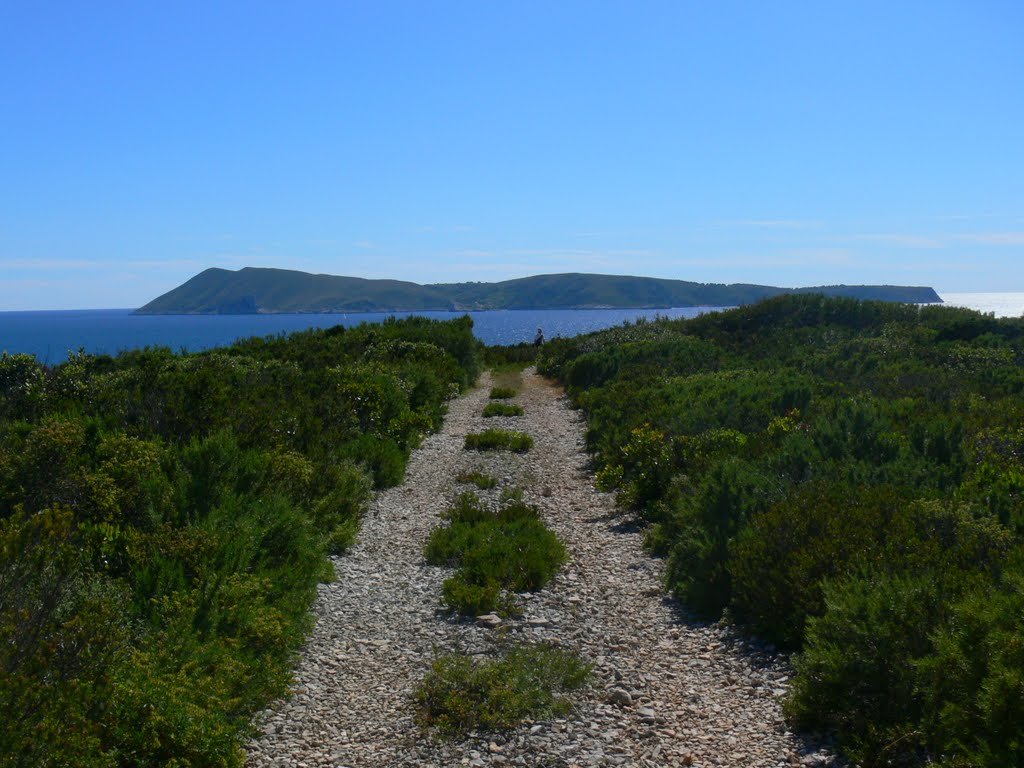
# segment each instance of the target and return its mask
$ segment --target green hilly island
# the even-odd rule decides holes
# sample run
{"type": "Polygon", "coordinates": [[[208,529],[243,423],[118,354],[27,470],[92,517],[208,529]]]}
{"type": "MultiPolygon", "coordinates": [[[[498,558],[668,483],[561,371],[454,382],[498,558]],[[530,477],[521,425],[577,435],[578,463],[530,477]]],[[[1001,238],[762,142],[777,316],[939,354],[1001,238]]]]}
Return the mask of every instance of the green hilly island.
{"type": "Polygon", "coordinates": [[[374,280],[280,269],[248,267],[235,271],[211,267],[137,310],[141,314],[218,314],[492,310],[509,309],[661,308],[693,306],[740,306],[781,294],[810,293],[908,303],[941,303],[941,299],[931,287],[842,285],[791,288],[746,284],[711,284],[645,277],[572,273],[534,276],[492,283],[474,282],[423,285],[399,280],[374,280]]]}

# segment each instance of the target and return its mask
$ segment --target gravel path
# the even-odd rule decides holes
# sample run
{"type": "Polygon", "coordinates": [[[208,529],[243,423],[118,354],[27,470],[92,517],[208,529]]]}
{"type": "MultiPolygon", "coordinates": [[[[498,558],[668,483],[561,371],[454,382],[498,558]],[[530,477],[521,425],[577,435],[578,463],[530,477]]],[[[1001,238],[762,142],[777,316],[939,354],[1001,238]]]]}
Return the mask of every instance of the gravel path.
{"type": "Polygon", "coordinates": [[[802,742],[785,730],[778,701],[790,674],[783,660],[717,626],[693,623],[660,590],[661,563],[642,552],[642,535],[617,516],[611,496],[595,492],[583,447],[583,424],[559,389],[527,370],[523,390],[514,401],[525,409],[524,417],[482,419],[491,380],[485,375],[477,389],[451,403],[442,431],[428,438],[412,457],[404,485],[379,494],[365,520],[356,546],[335,561],[338,580],[320,587],[316,625],[295,674],[294,695],[256,718],[261,736],[248,746],[250,766],[604,766],[814,766],[833,762],[828,752],[802,742]],[[540,507],[545,521],[565,541],[571,560],[545,590],[523,598],[524,616],[493,630],[449,619],[440,606],[440,587],[449,570],[424,565],[421,551],[440,514],[465,487],[454,482],[459,471],[480,469],[502,480],[492,494],[512,485],[523,489],[525,500],[540,507]],[[488,652],[501,636],[507,641],[550,640],[574,649],[596,666],[592,687],[577,697],[577,709],[570,718],[531,723],[504,735],[480,734],[458,743],[441,743],[419,732],[412,721],[411,692],[425,674],[436,651],[488,652]],[[527,431],[536,444],[525,456],[464,452],[464,436],[491,426],[527,431]]]}

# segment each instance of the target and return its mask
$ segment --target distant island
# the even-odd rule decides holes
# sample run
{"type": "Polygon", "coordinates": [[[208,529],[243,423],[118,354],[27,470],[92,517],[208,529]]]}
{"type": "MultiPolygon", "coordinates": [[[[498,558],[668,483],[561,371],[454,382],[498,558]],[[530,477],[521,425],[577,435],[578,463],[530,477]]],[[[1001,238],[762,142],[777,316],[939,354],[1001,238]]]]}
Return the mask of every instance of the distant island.
{"type": "Polygon", "coordinates": [[[447,311],[627,308],[646,309],[698,306],[738,306],[781,294],[810,293],[908,303],[939,303],[943,301],[931,287],[843,285],[791,288],[744,284],[708,284],[656,278],[573,273],[535,276],[493,283],[475,282],[421,285],[403,281],[336,276],[281,269],[248,267],[235,271],[211,267],[135,311],[139,314],[341,313],[408,311],[447,311]]]}

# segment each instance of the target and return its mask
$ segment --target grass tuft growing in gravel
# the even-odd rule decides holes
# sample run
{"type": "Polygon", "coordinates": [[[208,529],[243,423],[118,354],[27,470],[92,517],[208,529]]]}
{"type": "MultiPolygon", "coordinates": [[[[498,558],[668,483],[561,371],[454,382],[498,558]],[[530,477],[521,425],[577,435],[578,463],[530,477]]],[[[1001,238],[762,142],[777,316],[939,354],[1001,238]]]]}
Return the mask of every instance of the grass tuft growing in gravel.
{"type": "Polygon", "coordinates": [[[494,659],[474,660],[462,654],[446,654],[435,659],[431,670],[415,691],[416,721],[424,729],[434,729],[442,737],[455,738],[476,730],[495,731],[513,728],[525,719],[569,714],[571,704],[564,693],[584,687],[592,669],[575,654],[548,644],[514,646],[494,659]]]}
{"type": "Polygon", "coordinates": [[[443,583],[443,597],[450,608],[463,615],[474,616],[494,611],[507,615],[515,612],[515,602],[509,592],[537,591],[550,580],[567,557],[564,544],[540,521],[537,508],[515,498],[494,509],[489,508],[472,491],[461,495],[445,514],[451,524],[433,529],[424,551],[424,557],[429,564],[459,568],[455,574],[443,583]]]}
{"type": "Polygon", "coordinates": [[[526,433],[497,429],[488,429],[481,433],[468,434],[465,439],[465,450],[490,451],[505,450],[519,453],[525,453],[533,447],[533,438],[526,433]]]}
{"type": "Polygon", "coordinates": [[[487,405],[483,411],[483,417],[488,418],[498,416],[521,416],[525,412],[521,406],[495,402],[487,405]]]}
{"type": "Polygon", "coordinates": [[[470,484],[474,485],[481,490],[487,490],[496,487],[498,483],[498,479],[477,469],[472,471],[464,471],[455,476],[456,481],[461,484],[470,484]]]}

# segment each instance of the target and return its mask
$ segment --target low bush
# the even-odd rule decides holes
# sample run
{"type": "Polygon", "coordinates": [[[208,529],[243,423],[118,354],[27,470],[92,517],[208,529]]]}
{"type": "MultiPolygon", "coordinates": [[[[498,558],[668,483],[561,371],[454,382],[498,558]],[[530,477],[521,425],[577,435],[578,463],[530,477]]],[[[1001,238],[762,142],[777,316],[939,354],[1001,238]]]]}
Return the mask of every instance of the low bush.
{"type": "Polygon", "coordinates": [[[450,609],[463,616],[478,616],[494,612],[506,616],[515,615],[518,610],[514,599],[502,592],[501,588],[494,582],[488,582],[481,585],[468,583],[461,572],[443,581],[442,587],[442,599],[450,609]]]}
{"type": "Polygon", "coordinates": [[[843,574],[854,564],[870,563],[880,552],[880,543],[886,528],[907,500],[893,488],[852,488],[811,483],[801,487],[763,513],[754,516],[733,545],[729,568],[733,584],[732,603],[738,617],[763,637],[791,648],[800,647],[806,618],[823,614],[822,584],[824,579],[843,574]]]}
{"type": "Polygon", "coordinates": [[[838,730],[848,755],[864,766],[931,764],[988,768],[1021,764],[1024,752],[1019,729],[1024,715],[1024,655],[1020,639],[1024,630],[1024,562],[1018,554],[1000,576],[967,578],[954,567],[907,574],[866,574],[825,584],[826,614],[808,621],[806,649],[795,659],[796,679],[786,706],[787,713],[799,726],[838,730]]]}
{"type": "Polygon", "coordinates": [[[477,615],[495,610],[506,614],[513,609],[513,602],[502,597],[502,590],[513,592],[537,591],[548,582],[565,560],[567,555],[564,545],[540,520],[536,508],[515,499],[494,510],[488,508],[472,492],[461,495],[446,513],[451,524],[433,529],[424,551],[425,560],[430,564],[459,568],[457,574],[445,584],[444,597],[450,608],[464,615],[477,615]]]}
{"type": "Polygon", "coordinates": [[[932,650],[929,636],[939,622],[941,590],[935,574],[885,576],[866,575],[826,582],[824,589],[825,614],[808,620],[805,649],[795,660],[796,675],[786,707],[787,716],[801,728],[838,729],[847,752],[860,765],[912,764],[922,748],[922,735],[917,726],[921,713],[920,697],[915,693],[915,672],[910,660],[922,658],[932,650]]]}
{"type": "Polygon", "coordinates": [[[533,447],[533,438],[526,433],[497,429],[488,429],[481,433],[468,434],[465,439],[465,446],[466,450],[489,451],[505,450],[517,453],[525,453],[533,447]]]}
{"type": "Polygon", "coordinates": [[[591,668],[572,653],[550,645],[515,646],[494,659],[474,660],[461,654],[448,654],[435,659],[430,672],[415,691],[416,721],[422,728],[435,730],[442,737],[457,738],[475,730],[495,731],[513,728],[527,718],[566,715],[572,708],[564,693],[582,688],[588,680],[591,668]]]}
{"type": "Polygon", "coordinates": [[[1024,765],[1024,739],[1021,732],[1024,719],[1024,551],[1018,549],[996,584],[979,582],[952,605],[950,618],[934,636],[935,653],[917,664],[919,689],[924,702],[923,728],[930,753],[944,766],[978,766],[984,768],[1024,765]]]}
{"type": "Polygon", "coordinates": [[[808,483],[751,521],[734,545],[728,568],[733,578],[733,607],[737,617],[751,625],[762,636],[789,647],[798,647],[804,636],[805,620],[825,613],[824,584],[839,577],[868,570],[877,575],[931,573],[943,575],[945,601],[955,594],[956,585],[970,584],[971,574],[992,576],[1010,549],[1011,534],[990,520],[976,520],[969,510],[933,501],[908,499],[906,489],[890,486],[855,488],[808,483]]]}
{"type": "Polygon", "coordinates": [[[729,560],[737,538],[752,516],[767,509],[782,493],[778,482],[755,465],[737,458],[730,458],[715,467],[692,492],[680,495],[670,507],[672,517],[659,526],[659,533],[671,542],[670,554],[666,576],[668,586],[697,613],[708,618],[716,618],[733,598],[733,580],[729,560]]]}
{"type": "Polygon", "coordinates": [[[499,416],[512,417],[523,415],[524,411],[521,406],[501,403],[490,403],[483,409],[483,417],[487,418],[499,416]]]}

